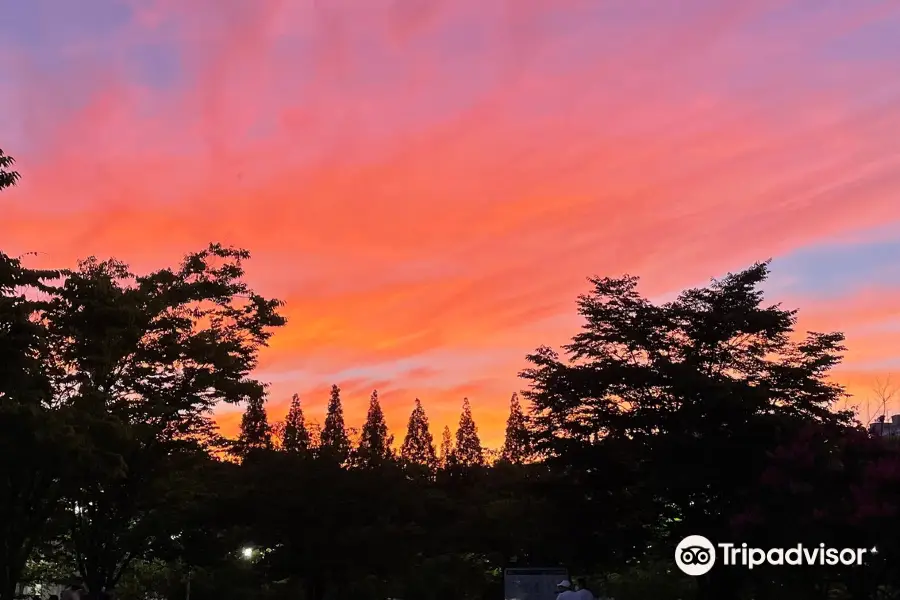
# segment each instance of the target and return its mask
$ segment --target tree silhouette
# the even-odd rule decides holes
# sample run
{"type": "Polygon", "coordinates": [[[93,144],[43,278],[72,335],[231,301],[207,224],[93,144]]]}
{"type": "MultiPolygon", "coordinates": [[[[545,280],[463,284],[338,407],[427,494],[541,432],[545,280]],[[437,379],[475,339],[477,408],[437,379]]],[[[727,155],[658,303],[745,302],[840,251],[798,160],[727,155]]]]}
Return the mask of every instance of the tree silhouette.
{"type": "Polygon", "coordinates": [[[340,389],[338,385],[332,385],[331,394],[327,408],[325,422],[321,432],[319,450],[322,455],[340,463],[346,462],[350,453],[351,445],[345,425],[342,405],[340,395],[340,389]]]}
{"type": "MultiPolygon", "coordinates": [[[[572,485],[580,485],[592,499],[590,510],[607,516],[605,520],[577,533],[592,539],[606,538],[614,548],[642,547],[644,536],[659,536],[663,546],[691,533],[712,539],[727,538],[733,511],[756,489],[769,455],[794,431],[815,422],[839,428],[851,422],[849,413],[829,410],[843,395],[843,389],[828,379],[830,369],[839,362],[843,338],[840,333],[810,333],[801,341],[792,336],[796,314],[777,305],[764,306],[761,287],[768,275],[767,263],[759,263],[744,271],[724,277],[703,288],[685,290],[672,302],[656,305],[637,293],[637,277],[592,278],[593,290],[578,299],[579,312],[586,322],[565,348],[568,360],[562,360],[555,351],[543,346],[527,358],[532,366],[521,374],[532,385],[527,397],[532,403],[538,448],[549,463],[563,469],[572,485]],[[613,523],[623,525],[619,532],[596,529],[613,523]],[[660,524],[648,529],[647,522],[660,524]]],[[[732,574],[718,573],[707,581],[706,597],[726,597],[732,574]]]]}
{"type": "MultiPolygon", "coordinates": [[[[52,352],[50,333],[42,316],[46,306],[40,298],[55,292],[51,283],[60,273],[26,268],[20,260],[0,252],[0,482],[0,592],[0,600],[12,600],[15,590],[36,547],[47,535],[54,520],[64,514],[66,496],[81,486],[81,460],[93,462],[71,407],[54,408],[52,381],[57,372],[50,360],[52,352]]],[[[15,161],[0,150],[0,191],[17,183],[18,174],[10,169],[15,161]]]]}
{"type": "Polygon", "coordinates": [[[213,243],[203,251],[190,254],[177,266],[135,276],[122,261],[87,259],[66,275],[62,284],[54,290],[43,317],[51,336],[54,402],[76,410],[94,457],[120,465],[116,470],[92,468],[71,500],[81,508],[71,519],[68,546],[75,552],[79,567],[93,596],[113,587],[136,556],[151,556],[176,535],[177,521],[170,518],[173,508],[189,505],[196,494],[196,480],[188,475],[218,440],[210,413],[217,404],[245,402],[261,411],[266,387],[252,377],[260,348],[266,344],[274,328],[286,322],[277,312],[280,302],[256,295],[244,280],[244,264],[250,253],[213,243]]]}
{"type": "Polygon", "coordinates": [[[352,455],[354,450],[358,445],[361,439],[361,433],[360,428],[354,427],[349,427],[346,429],[348,442],[350,450],[350,454],[352,455]]]}
{"type": "Polygon", "coordinates": [[[439,464],[441,468],[445,468],[450,464],[454,450],[452,434],[449,427],[446,424],[442,432],[442,436],[440,448],[439,464]]]}
{"type": "Polygon", "coordinates": [[[0,150],[0,190],[10,187],[16,184],[20,176],[18,172],[12,169],[15,163],[15,159],[12,157],[4,154],[1,148],[0,150]]]}
{"type": "MultiPolygon", "coordinates": [[[[252,378],[259,350],[282,321],[275,302],[255,295],[242,280],[244,252],[213,245],[175,267],[137,277],[118,261],[85,260],[73,271],[40,272],[0,252],[0,600],[13,600],[18,583],[54,580],[78,572],[97,600],[109,593],[126,600],[154,592],[173,599],[185,594],[185,569],[189,569],[193,598],[258,598],[500,598],[502,565],[565,565],[574,573],[596,574],[604,596],[706,600],[893,597],[900,586],[900,443],[851,425],[849,413],[832,409],[844,394],[829,378],[843,345],[837,333],[795,334],[795,312],[764,304],[765,263],[680,294],[670,302],[654,303],[637,293],[636,278],[593,279],[591,292],[578,299],[584,325],[560,355],[543,346],[529,357],[529,416],[513,393],[500,460],[481,446],[468,399],[464,400],[456,438],[443,426],[439,457],[448,470],[414,468],[437,461],[423,404],[416,398],[400,452],[408,468],[373,468],[391,458],[391,438],[376,391],[359,434],[345,425],[338,386],[333,386],[324,429],[305,417],[296,394],[276,434],[285,452],[248,452],[240,462],[225,457],[210,411],[221,401],[246,407],[235,449],[268,447],[264,384],[252,378]],[[703,578],[684,578],[672,566],[672,547],[686,532],[768,548],[794,545],[869,548],[862,567],[814,565],[790,569],[715,569],[703,578]],[[253,547],[252,560],[239,559],[243,547],[253,547]]],[[[0,189],[3,175],[12,163],[0,152],[0,189]]]]}
{"type": "Polygon", "coordinates": [[[310,437],[310,448],[317,451],[321,447],[322,441],[322,436],[323,428],[321,424],[316,421],[311,421],[308,426],[308,429],[310,437]]]}
{"type": "Polygon", "coordinates": [[[515,464],[522,464],[530,457],[530,441],[524,414],[517,394],[513,392],[510,402],[510,411],[506,426],[505,439],[500,455],[502,460],[515,464]]]}
{"type": "Polygon", "coordinates": [[[421,465],[432,469],[438,466],[433,437],[430,431],[428,419],[420,400],[416,397],[414,408],[411,413],[408,421],[407,432],[402,445],[400,454],[403,460],[409,463],[421,465]]]}
{"type": "Polygon", "coordinates": [[[256,449],[270,449],[272,445],[272,438],[271,431],[264,405],[265,397],[255,397],[247,399],[247,405],[242,416],[238,445],[239,451],[243,453],[256,449]]]}
{"type": "Polygon", "coordinates": [[[367,467],[378,467],[393,457],[393,436],[389,434],[382,409],[379,402],[377,390],[373,390],[371,397],[366,420],[360,432],[360,440],[355,454],[356,464],[367,467]]]}
{"type": "Polygon", "coordinates": [[[484,465],[484,452],[477,431],[477,427],[472,416],[470,403],[468,398],[464,398],[461,416],[456,434],[456,443],[452,455],[454,464],[465,467],[484,465]]]}
{"type": "MultiPolygon", "coordinates": [[[[900,471],[900,447],[868,435],[864,429],[838,429],[812,421],[772,451],[755,489],[744,496],[745,509],[731,518],[733,539],[745,540],[751,546],[787,547],[801,543],[810,547],[823,543],[829,547],[879,548],[878,554],[868,559],[863,577],[850,577],[845,581],[855,587],[861,584],[869,589],[854,591],[852,598],[877,598],[876,588],[885,582],[878,572],[883,554],[896,554],[898,538],[887,533],[900,508],[897,482],[900,471]],[[892,480],[886,488],[881,486],[886,480],[892,480]]],[[[764,585],[782,589],[791,582],[802,585],[811,579],[825,580],[836,575],[834,566],[811,566],[798,572],[780,573],[774,579],[753,577],[752,584],[759,597],[771,597],[764,585]]],[[[851,567],[846,574],[851,576],[859,567],[851,567]]]]}
{"type": "Polygon", "coordinates": [[[298,394],[293,394],[289,410],[284,422],[282,437],[282,449],[289,452],[308,453],[311,448],[311,438],[310,433],[306,426],[305,419],[301,406],[300,399],[298,394]]]}

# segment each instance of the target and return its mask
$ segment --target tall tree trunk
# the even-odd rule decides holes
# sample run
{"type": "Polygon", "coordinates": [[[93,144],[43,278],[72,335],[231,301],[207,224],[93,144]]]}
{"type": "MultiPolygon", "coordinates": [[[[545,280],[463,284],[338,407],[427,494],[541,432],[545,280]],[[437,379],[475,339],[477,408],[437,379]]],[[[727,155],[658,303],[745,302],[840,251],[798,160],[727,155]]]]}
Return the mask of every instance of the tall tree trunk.
{"type": "Polygon", "coordinates": [[[83,598],[87,600],[103,600],[105,596],[104,592],[106,589],[106,577],[101,573],[87,569],[80,572],[84,580],[87,593],[83,598]]]}
{"type": "MultiPolygon", "coordinates": [[[[17,586],[25,569],[25,561],[19,559],[15,552],[10,552],[7,547],[0,558],[0,591],[0,600],[13,600],[17,586]]],[[[6,544],[10,543],[7,539],[6,544]]]]}
{"type": "Polygon", "coordinates": [[[17,581],[13,580],[11,582],[5,572],[4,573],[0,582],[0,600],[13,600],[16,591],[17,581]]]}

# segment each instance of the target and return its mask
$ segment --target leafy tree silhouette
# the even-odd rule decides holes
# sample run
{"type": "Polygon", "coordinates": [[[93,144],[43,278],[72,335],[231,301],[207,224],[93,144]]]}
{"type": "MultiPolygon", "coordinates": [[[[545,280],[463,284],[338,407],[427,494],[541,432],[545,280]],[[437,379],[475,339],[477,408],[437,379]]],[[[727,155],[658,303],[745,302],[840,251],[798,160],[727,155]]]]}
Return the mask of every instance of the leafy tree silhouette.
{"type": "MultiPolygon", "coordinates": [[[[732,512],[758,487],[759,478],[771,452],[792,431],[813,422],[842,426],[850,422],[850,413],[829,410],[845,393],[827,377],[843,350],[841,333],[810,333],[801,341],[792,336],[797,313],[774,305],[764,306],[761,288],[769,273],[767,263],[758,263],[739,273],[730,274],[704,288],[684,290],[674,301],[656,305],[637,293],[637,277],[590,279],[594,289],[577,300],[584,327],[565,348],[568,361],[544,346],[527,357],[532,366],[521,373],[531,386],[527,396],[531,402],[538,450],[592,501],[582,509],[584,527],[572,536],[572,546],[588,539],[607,539],[610,548],[628,549],[645,547],[646,543],[673,544],[687,533],[715,539],[727,539],[732,512]],[[587,518],[589,512],[605,515],[604,524],[587,518]],[[622,525],[611,532],[608,524],[622,525]]],[[[703,597],[727,598],[738,585],[730,571],[714,572],[704,582],[703,597]]]]}
{"type": "MultiPolygon", "coordinates": [[[[27,268],[17,259],[0,252],[0,398],[0,478],[3,488],[0,501],[0,600],[13,600],[17,584],[22,580],[29,559],[43,540],[50,535],[55,521],[65,514],[67,497],[80,487],[83,463],[96,462],[95,469],[117,467],[95,459],[77,426],[78,416],[71,406],[55,406],[52,381],[60,373],[51,361],[52,351],[51,336],[43,316],[46,306],[42,298],[55,292],[52,282],[62,273],[27,268]]],[[[0,151],[0,191],[16,184],[20,175],[12,169],[14,159],[0,151]]]]}
{"type": "Polygon", "coordinates": [[[349,457],[351,449],[351,443],[345,425],[339,385],[332,385],[330,398],[327,408],[325,422],[321,432],[319,447],[320,455],[341,464],[345,463],[349,457]]]}
{"type": "Polygon", "coordinates": [[[372,391],[366,420],[360,434],[360,441],[355,453],[355,462],[360,466],[374,468],[382,465],[393,458],[393,437],[389,432],[379,400],[377,390],[372,391]]]}
{"type": "Polygon", "coordinates": [[[731,517],[732,536],[756,547],[790,547],[800,543],[812,548],[823,542],[827,547],[878,548],[866,559],[865,574],[856,566],[846,568],[818,565],[755,578],[750,583],[759,598],[775,596],[780,589],[802,589],[811,579],[822,581],[841,576],[854,598],[878,598],[877,588],[890,581],[885,556],[897,555],[898,542],[895,536],[888,541],[876,533],[892,526],[900,506],[900,447],[881,438],[871,436],[862,428],[845,428],[811,421],[773,450],[753,493],[745,495],[743,508],[731,517]]]}
{"type": "Polygon", "coordinates": [[[19,173],[13,169],[16,160],[12,157],[7,155],[0,148],[0,190],[11,187],[16,184],[20,177],[19,173]]]}
{"type": "MultiPolygon", "coordinates": [[[[345,426],[338,386],[333,387],[324,429],[306,422],[297,395],[278,434],[286,452],[250,452],[242,462],[223,460],[210,409],[218,402],[247,403],[238,441],[247,448],[269,447],[264,386],[251,378],[259,349],[282,321],[277,302],[255,295],[242,280],[245,252],[213,245],[173,268],[136,277],[119,261],[84,260],[74,272],[35,271],[0,252],[0,558],[0,600],[12,600],[18,581],[34,581],[39,568],[78,569],[96,597],[115,588],[125,600],[152,588],[168,598],[184,594],[182,565],[194,566],[193,596],[340,598],[498,598],[502,564],[566,564],[573,572],[610,573],[608,590],[615,598],[687,597],[696,590],[698,599],[880,597],[900,585],[900,445],[852,426],[849,413],[832,409],[844,393],[829,377],[843,347],[840,333],[795,334],[795,312],[762,302],[768,265],[760,264],[656,304],[638,294],[636,277],[592,278],[592,291],[578,299],[584,327],[559,354],[543,346],[532,354],[525,372],[532,411],[528,418],[513,394],[501,460],[456,478],[454,469],[414,478],[415,469],[390,469],[391,436],[375,391],[351,462],[346,457],[357,436],[345,426]],[[708,577],[688,582],[672,573],[671,548],[686,532],[773,547],[797,544],[879,548],[861,568],[761,569],[745,580],[737,570],[715,569],[708,577]],[[253,561],[235,561],[235,552],[247,544],[259,550],[253,561]],[[303,453],[320,444],[325,450],[306,458],[303,453]]],[[[486,457],[466,398],[454,447],[451,428],[442,428],[440,462],[483,466],[486,457]]],[[[437,460],[425,412],[417,398],[400,452],[407,464],[432,464],[437,460]]],[[[16,182],[12,159],[0,152],[0,190],[16,182]]]]}
{"type": "Polygon", "coordinates": [[[282,438],[282,449],[286,451],[306,454],[310,452],[311,448],[311,436],[306,424],[304,415],[298,394],[293,394],[289,410],[284,422],[282,438]]]}
{"type": "Polygon", "coordinates": [[[429,426],[428,418],[420,400],[416,397],[414,408],[411,413],[408,421],[407,430],[401,449],[401,457],[405,462],[420,465],[433,470],[437,465],[437,460],[433,438],[429,426]]]}
{"type": "Polygon", "coordinates": [[[205,461],[218,440],[211,414],[216,404],[244,402],[261,410],[266,386],[251,377],[260,349],[284,319],[278,313],[280,302],[256,295],[243,279],[248,252],[211,243],[205,250],[188,255],[177,267],[160,269],[145,275],[134,275],[122,261],[86,259],[55,288],[43,314],[53,345],[52,368],[55,403],[73,407],[81,421],[78,429],[88,435],[93,456],[119,465],[113,470],[91,467],[72,499],[81,509],[72,517],[68,545],[76,553],[80,570],[94,596],[114,586],[133,559],[172,543],[178,521],[169,517],[173,508],[191,504],[197,493],[195,477],[190,476],[196,464],[205,461]]]}

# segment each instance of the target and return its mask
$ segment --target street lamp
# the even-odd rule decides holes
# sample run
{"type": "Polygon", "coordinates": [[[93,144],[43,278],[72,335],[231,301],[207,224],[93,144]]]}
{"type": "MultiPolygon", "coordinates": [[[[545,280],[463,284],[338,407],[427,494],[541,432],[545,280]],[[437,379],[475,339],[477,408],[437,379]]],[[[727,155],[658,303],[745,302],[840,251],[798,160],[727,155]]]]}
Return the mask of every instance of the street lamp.
{"type": "Polygon", "coordinates": [[[242,557],[247,560],[251,559],[252,558],[254,553],[254,549],[251,547],[244,547],[242,550],[242,557]]]}

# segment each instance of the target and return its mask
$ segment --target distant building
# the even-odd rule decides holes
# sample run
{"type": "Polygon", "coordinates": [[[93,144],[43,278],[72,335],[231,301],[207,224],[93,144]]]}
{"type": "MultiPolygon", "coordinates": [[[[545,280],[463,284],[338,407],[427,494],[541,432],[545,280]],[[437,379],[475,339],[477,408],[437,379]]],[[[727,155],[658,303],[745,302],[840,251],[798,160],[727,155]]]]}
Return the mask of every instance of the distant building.
{"type": "Polygon", "coordinates": [[[873,435],[885,437],[900,437],[900,415],[893,415],[890,422],[886,422],[884,416],[880,417],[874,422],[869,425],[869,432],[873,435]]]}

